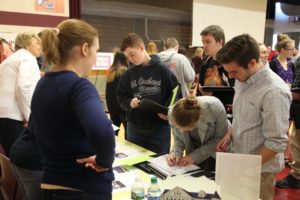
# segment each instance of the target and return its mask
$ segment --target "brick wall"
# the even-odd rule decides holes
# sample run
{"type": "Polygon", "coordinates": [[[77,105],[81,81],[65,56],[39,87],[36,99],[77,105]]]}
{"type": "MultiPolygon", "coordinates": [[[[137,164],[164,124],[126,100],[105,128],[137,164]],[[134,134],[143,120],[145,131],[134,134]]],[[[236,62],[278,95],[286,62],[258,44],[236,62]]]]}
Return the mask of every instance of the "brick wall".
{"type": "MultiPolygon", "coordinates": [[[[123,38],[127,33],[132,32],[136,32],[144,38],[145,43],[149,42],[148,41],[145,35],[145,20],[143,19],[124,18],[112,17],[97,16],[89,15],[83,15],[82,19],[90,23],[97,28],[100,34],[100,51],[105,52],[111,52],[114,47],[119,47],[121,43],[123,38]]],[[[173,37],[177,38],[181,46],[185,47],[191,44],[191,23],[186,23],[170,21],[166,21],[148,20],[148,35],[151,40],[160,40],[165,39],[169,37],[173,37]]],[[[162,50],[162,42],[156,42],[160,50],[162,50]]],[[[189,50],[188,54],[189,53],[194,50],[189,50]]]]}

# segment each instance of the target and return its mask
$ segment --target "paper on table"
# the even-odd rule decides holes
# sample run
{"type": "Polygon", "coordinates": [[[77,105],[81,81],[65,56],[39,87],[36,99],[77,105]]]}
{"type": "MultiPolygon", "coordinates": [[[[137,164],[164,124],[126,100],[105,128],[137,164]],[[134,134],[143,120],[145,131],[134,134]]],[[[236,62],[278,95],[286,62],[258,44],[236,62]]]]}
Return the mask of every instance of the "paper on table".
{"type": "Polygon", "coordinates": [[[135,157],[122,160],[118,162],[119,164],[128,165],[132,165],[146,161],[152,158],[152,157],[142,155],[140,156],[135,157]]]}
{"type": "Polygon", "coordinates": [[[201,168],[195,165],[191,165],[186,167],[174,166],[169,166],[167,163],[167,154],[160,156],[152,159],[148,161],[152,164],[151,166],[156,168],[161,171],[168,176],[175,175],[180,175],[190,171],[199,169],[201,168]]]}
{"type": "Polygon", "coordinates": [[[116,137],[116,152],[125,153],[123,154],[128,155],[125,157],[133,157],[141,155],[148,156],[155,155],[155,153],[141,147],[125,140],[120,138],[116,137]]]}
{"type": "Polygon", "coordinates": [[[257,155],[238,154],[217,152],[216,157],[216,183],[220,186],[221,190],[221,197],[223,196],[222,194],[228,194],[238,199],[248,200],[252,200],[259,199],[260,184],[261,166],[261,156],[257,155]]]}
{"type": "MultiPolygon", "coordinates": [[[[131,200],[131,187],[135,179],[135,177],[140,177],[146,189],[150,185],[150,181],[151,177],[150,175],[138,169],[131,166],[126,166],[126,167],[129,171],[130,172],[120,173],[115,173],[115,183],[112,185],[114,186],[113,191],[113,195],[112,200],[131,200]],[[125,187],[122,187],[122,185],[125,185],[125,187]],[[121,184],[118,183],[122,182],[121,183],[121,184]],[[121,187],[118,186],[121,185],[121,187]]],[[[158,180],[158,184],[160,184],[160,182],[162,181],[158,180]]]]}
{"type": "Polygon", "coordinates": [[[116,137],[116,147],[115,152],[116,150],[114,166],[123,165],[131,165],[148,160],[152,157],[148,157],[150,156],[156,154],[152,152],[136,145],[127,141],[116,137]]]}
{"type": "Polygon", "coordinates": [[[115,179],[112,183],[113,187],[113,193],[116,193],[128,190],[130,189],[132,184],[133,184],[135,177],[135,176],[134,172],[130,171],[129,172],[119,173],[115,171],[114,170],[115,179]]]}
{"type": "Polygon", "coordinates": [[[121,129],[117,126],[113,124],[112,123],[112,127],[114,131],[121,129]]]}
{"type": "Polygon", "coordinates": [[[212,180],[210,180],[204,176],[198,177],[200,178],[189,177],[181,175],[177,175],[179,176],[169,177],[166,180],[162,181],[161,186],[162,190],[163,190],[167,189],[170,190],[177,186],[182,188],[190,192],[200,192],[198,191],[203,190],[207,193],[214,193],[216,190],[220,195],[220,187],[212,180]]]}

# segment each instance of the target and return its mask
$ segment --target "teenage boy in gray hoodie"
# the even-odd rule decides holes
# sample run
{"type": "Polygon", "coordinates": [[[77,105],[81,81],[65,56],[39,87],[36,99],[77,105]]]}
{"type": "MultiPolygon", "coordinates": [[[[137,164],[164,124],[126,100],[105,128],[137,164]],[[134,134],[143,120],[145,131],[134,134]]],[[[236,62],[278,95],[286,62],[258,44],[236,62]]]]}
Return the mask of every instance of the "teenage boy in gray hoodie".
{"type": "Polygon", "coordinates": [[[165,46],[166,50],[159,53],[158,56],[160,57],[161,61],[165,63],[171,70],[175,75],[179,84],[180,84],[182,97],[187,97],[189,94],[189,85],[194,81],[195,75],[194,69],[193,69],[189,60],[183,55],[178,53],[179,44],[177,40],[174,38],[168,38],[166,41],[165,46]]]}

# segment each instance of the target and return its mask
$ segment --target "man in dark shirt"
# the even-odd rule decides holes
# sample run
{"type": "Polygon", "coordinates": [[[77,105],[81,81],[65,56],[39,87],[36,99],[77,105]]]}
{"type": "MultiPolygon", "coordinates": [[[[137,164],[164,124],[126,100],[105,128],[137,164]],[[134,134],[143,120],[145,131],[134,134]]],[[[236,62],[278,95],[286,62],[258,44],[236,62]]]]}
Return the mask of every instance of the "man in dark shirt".
{"type": "Polygon", "coordinates": [[[204,64],[201,68],[200,74],[200,78],[199,83],[200,81],[201,86],[226,86],[233,85],[229,83],[228,74],[224,69],[222,65],[216,61],[216,57],[217,53],[223,46],[225,42],[225,37],[223,29],[219,26],[215,25],[212,25],[207,27],[199,34],[202,36],[203,47],[205,52],[206,57],[207,56],[208,56],[205,60],[204,64]]]}
{"type": "Polygon", "coordinates": [[[221,64],[216,60],[216,56],[219,50],[224,46],[225,40],[225,35],[223,30],[220,26],[216,25],[212,25],[205,28],[200,34],[202,37],[202,41],[204,50],[207,57],[204,59],[204,63],[201,67],[199,78],[199,90],[202,95],[215,96],[220,99],[223,104],[226,108],[227,112],[230,113],[231,111],[231,106],[233,99],[234,91],[229,91],[209,92],[202,90],[202,86],[234,86],[234,79],[228,78],[228,74],[221,64]]]}
{"type": "Polygon", "coordinates": [[[154,111],[149,111],[141,109],[140,105],[140,101],[144,99],[149,99],[159,104],[167,106],[168,99],[170,99],[173,90],[178,84],[176,77],[166,65],[160,61],[159,57],[155,55],[149,55],[145,49],[144,43],[141,37],[134,33],[129,33],[124,39],[121,46],[121,50],[134,66],[128,69],[121,77],[117,89],[117,99],[122,109],[127,112],[127,139],[131,142],[150,150],[158,154],[165,154],[169,152],[170,146],[170,127],[167,120],[161,119],[162,116],[154,111]]]}

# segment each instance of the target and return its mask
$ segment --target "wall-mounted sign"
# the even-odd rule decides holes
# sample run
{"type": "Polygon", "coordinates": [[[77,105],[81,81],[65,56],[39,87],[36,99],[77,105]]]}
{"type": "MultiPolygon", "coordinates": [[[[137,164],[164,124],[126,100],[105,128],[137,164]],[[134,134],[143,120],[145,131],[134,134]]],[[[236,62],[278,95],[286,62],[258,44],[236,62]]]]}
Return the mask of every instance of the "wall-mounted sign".
{"type": "Polygon", "coordinates": [[[35,3],[35,10],[38,11],[48,12],[59,13],[64,13],[64,0],[36,0],[35,3]]]}
{"type": "Polygon", "coordinates": [[[109,53],[105,52],[107,53],[100,52],[102,53],[97,53],[97,58],[96,63],[93,67],[92,70],[105,70],[109,69],[113,62],[114,55],[113,53],[109,53]]]}

